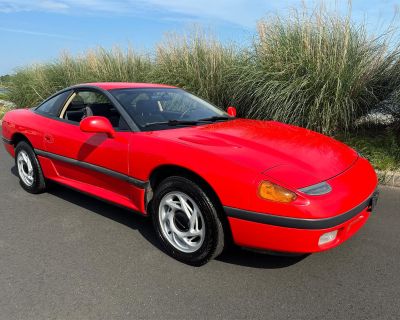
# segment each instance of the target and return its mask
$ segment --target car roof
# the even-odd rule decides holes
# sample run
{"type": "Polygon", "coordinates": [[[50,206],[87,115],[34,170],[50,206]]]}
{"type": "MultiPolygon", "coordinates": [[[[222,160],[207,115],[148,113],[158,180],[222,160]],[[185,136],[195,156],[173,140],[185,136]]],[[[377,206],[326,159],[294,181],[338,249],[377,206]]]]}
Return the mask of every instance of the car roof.
{"type": "Polygon", "coordinates": [[[138,88],[176,88],[176,87],[168,85],[161,84],[145,83],[140,83],[120,82],[98,82],[94,83],[83,83],[76,86],[93,86],[98,87],[105,90],[121,89],[138,88]]]}

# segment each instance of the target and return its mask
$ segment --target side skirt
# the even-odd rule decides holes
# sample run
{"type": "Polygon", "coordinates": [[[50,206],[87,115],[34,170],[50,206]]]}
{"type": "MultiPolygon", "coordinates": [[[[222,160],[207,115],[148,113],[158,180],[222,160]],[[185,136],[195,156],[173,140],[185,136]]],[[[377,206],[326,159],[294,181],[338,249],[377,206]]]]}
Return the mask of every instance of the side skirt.
{"type": "Polygon", "coordinates": [[[60,156],[39,150],[35,149],[37,155],[44,174],[47,179],[72,189],[94,197],[103,201],[117,205],[135,212],[139,213],[143,216],[147,215],[146,210],[145,195],[147,188],[143,188],[143,185],[148,186],[148,183],[133,184],[125,175],[115,172],[117,174],[106,174],[114,171],[86,163],[60,156]],[[127,195],[123,195],[103,187],[62,176],[60,176],[51,160],[62,161],[71,165],[75,165],[78,167],[98,172],[129,183],[125,187],[132,189],[127,191],[127,195]],[[99,170],[93,170],[93,168],[103,168],[99,170]],[[81,164],[85,165],[77,165],[77,163],[81,164]],[[129,193],[132,196],[128,196],[129,193]]]}
{"type": "Polygon", "coordinates": [[[35,153],[40,156],[60,161],[64,162],[97,172],[107,175],[120,180],[128,182],[137,187],[143,189],[147,187],[148,182],[137,179],[121,173],[100,166],[70,158],[38,149],[34,149],[35,153]]]}
{"type": "Polygon", "coordinates": [[[69,185],[64,182],[55,180],[51,178],[49,178],[50,181],[54,183],[61,186],[74,191],[85,195],[86,196],[90,197],[116,207],[126,210],[144,218],[148,218],[148,215],[139,211],[134,208],[133,207],[124,205],[120,203],[105,199],[105,198],[101,197],[89,192],[87,192],[79,188],[75,187],[69,185]]]}

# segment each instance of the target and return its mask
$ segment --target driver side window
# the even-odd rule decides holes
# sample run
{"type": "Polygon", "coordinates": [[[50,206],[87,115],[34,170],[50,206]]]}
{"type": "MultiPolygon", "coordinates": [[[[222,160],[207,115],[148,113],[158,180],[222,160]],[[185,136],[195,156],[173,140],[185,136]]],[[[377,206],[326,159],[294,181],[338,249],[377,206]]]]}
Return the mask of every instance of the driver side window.
{"type": "Polygon", "coordinates": [[[72,122],[79,123],[83,119],[90,116],[102,116],[108,119],[112,125],[116,130],[128,130],[129,128],[120,114],[108,98],[101,93],[87,90],[89,91],[76,91],[70,98],[60,116],[62,118],[72,122]]]}

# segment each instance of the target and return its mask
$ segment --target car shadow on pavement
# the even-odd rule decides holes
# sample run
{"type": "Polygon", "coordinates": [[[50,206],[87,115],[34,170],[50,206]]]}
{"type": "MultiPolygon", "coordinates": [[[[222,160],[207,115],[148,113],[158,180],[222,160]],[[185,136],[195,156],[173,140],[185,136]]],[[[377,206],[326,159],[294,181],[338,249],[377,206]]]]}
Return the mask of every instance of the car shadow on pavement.
{"type": "Polygon", "coordinates": [[[272,269],[276,269],[289,267],[298,263],[307,257],[309,255],[292,255],[294,256],[287,255],[270,253],[258,251],[254,251],[234,246],[220,255],[216,260],[226,263],[248,267],[255,268],[272,269]]]}
{"type": "MultiPolygon", "coordinates": [[[[139,231],[141,235],[153,245],[161,250],[162,249],[157,240],[151,222],[151,220],[139,214],[133,212],[128,209],[121,207],[85,194],[54,182],[50,182],[47,193],[95,213],[124,225],[134,230],[139,231]]],[[[14,165],[11,169],[11,173],[17,177],[19,176],[16,168],[14,165]]]]}
{"type": "Polygon", "coordinates": [[[148,241],[153,245],[161,250],[162,249],[153,230],[153,227],[150,219],[123,207],[118,206],[85,194],[80,192],[58,184],[52,183],[48,193],[97,214],[124,225],[134,230],[136,230],[148,241]]]}
{"type": "MultiPolygon", "coordinates": [[[[52,195],[95,213],[124,225],[139,232],[147,241],[160,250],[164,251],[157,239],[150,219],[142,216],[122,207],[117,206],[61,185],[55,183],[51,183],[48,193],[52,195]]],[[[289,267],[303,260],[307,256],[281,256],[268,254],[246,250],[233,245],[215,260],[225,263],[255,268],[273,269],[289,267]]],[[[18,177],[17,170],[15,166],[10,170],[12,174],[18,177]]]]}

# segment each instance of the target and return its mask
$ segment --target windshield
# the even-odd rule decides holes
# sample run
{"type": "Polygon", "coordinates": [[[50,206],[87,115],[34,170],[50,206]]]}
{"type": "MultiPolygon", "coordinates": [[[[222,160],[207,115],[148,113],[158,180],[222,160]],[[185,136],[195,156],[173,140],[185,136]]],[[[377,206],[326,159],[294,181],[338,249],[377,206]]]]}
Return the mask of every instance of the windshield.
{"type": "Polygon", "coordinates": [[[228,114],[207,102],[181,89],[169,88],[147,88],[143,89],[120,89],[110,90],[110,93],[118,100],[142,131],[167,129],[173,126],[190,126],[211,123],[209,122],[229,120],[230,118],[228,114]]]}

